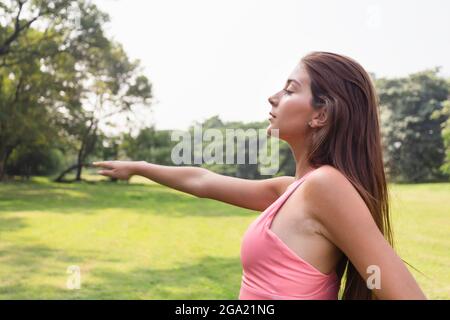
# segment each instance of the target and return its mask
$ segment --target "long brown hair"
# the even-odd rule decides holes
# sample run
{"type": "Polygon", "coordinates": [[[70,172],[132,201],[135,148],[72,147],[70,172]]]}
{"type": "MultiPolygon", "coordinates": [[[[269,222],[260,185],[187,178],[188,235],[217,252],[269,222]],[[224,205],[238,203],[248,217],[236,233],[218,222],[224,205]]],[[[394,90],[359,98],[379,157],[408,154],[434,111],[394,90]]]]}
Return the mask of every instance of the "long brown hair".
{"type": "MultiPolygon", "coordinates": [[[[364,200],[375,222],[389,244],[393,247],[393,232],[391,227],[389,203],[386,177],[383,163],[382,146],[379,119],[379,103],[372,80],[368,74],[359,63],[348,57],[328,52],[312,52],[301,59],[311,80],[312,106],[316,109],[327,107],[327,124],[314,132],[311,137],[308,158],[309,163],[314,166],[318,166],[326,164],[333,166],[346,176],[364,200]]],[[[376,298],[368,288],[365,282],[349,259],[345,256],[337,266],[337,273],[345,284],[341,299],[361,299],[368,300],[376,298]]]]}

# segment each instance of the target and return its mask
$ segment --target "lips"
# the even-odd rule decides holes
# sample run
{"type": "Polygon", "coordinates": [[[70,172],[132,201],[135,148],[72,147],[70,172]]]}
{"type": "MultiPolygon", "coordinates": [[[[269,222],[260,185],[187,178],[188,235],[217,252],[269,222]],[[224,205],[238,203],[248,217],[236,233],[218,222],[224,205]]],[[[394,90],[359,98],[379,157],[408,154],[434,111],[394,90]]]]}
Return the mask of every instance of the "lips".
{"type": "Polygon", "coordinates": [[[273,113],[269,112],[269,113],[273,118],[277,118],[276,117],[273,113]]]}

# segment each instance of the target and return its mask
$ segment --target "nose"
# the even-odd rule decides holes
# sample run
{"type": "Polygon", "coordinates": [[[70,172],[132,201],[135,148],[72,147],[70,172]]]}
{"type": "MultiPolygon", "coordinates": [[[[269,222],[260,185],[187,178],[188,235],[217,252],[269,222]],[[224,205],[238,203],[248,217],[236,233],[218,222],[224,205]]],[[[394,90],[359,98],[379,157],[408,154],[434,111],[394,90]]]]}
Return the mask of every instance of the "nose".
{"type": "Polygon", "coordinates": [[[273,95],[269,97],[268,100],[270,104],[274,107],[275,107],[277,103],[276,102],[276,95],[273,95]]]}

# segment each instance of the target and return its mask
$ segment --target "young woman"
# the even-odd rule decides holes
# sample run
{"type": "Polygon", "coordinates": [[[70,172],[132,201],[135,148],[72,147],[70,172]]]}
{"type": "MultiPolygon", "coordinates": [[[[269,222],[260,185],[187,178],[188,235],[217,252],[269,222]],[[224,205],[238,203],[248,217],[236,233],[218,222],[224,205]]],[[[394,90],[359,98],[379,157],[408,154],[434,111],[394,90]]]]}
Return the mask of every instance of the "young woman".
{"type": "Polygon", "coordinates": [[[242,240],[241,259],[244,266],[239,299],[336,299],[343,283],[343,299],[422,299],[426,298],[408,269],[393,249],[393,244],[386,179],[383,165],[377,97],[369,75],[357,62],[350,58],[329,52],[312,52],[301,59],[290,75],[283,89],[269,98],[271,106],[268,133],[277,128],[279,137],[289,144],[296,161],[296,177],[283,176],[264,180],[249,180],[225,176],[197,167],[172,167],[143,162],[123,161],[109,161],[94,163],[102,169],[99,174],[120,179],[128,179],[133,175],[140,175],[172,188],[203,198],[214,199],[248,209],[263,211],[247,230],[242,240]]]}

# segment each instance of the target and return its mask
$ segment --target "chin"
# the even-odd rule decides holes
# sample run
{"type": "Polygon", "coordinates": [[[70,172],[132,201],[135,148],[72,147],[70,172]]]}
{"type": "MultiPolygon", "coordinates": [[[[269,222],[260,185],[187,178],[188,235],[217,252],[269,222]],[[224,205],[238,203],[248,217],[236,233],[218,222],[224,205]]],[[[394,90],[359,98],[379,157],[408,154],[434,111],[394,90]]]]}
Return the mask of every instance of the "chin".
{"type": "Polygon", "coordinates": [[[278,130],[278,136],[274,136],[274,137],[279,138],[279,128],[276,127],[271,124],[267,127],[266,133],[267,131],[267,135],[272,136],[271,130],[274,129],[274,130],[278,130]]]}

